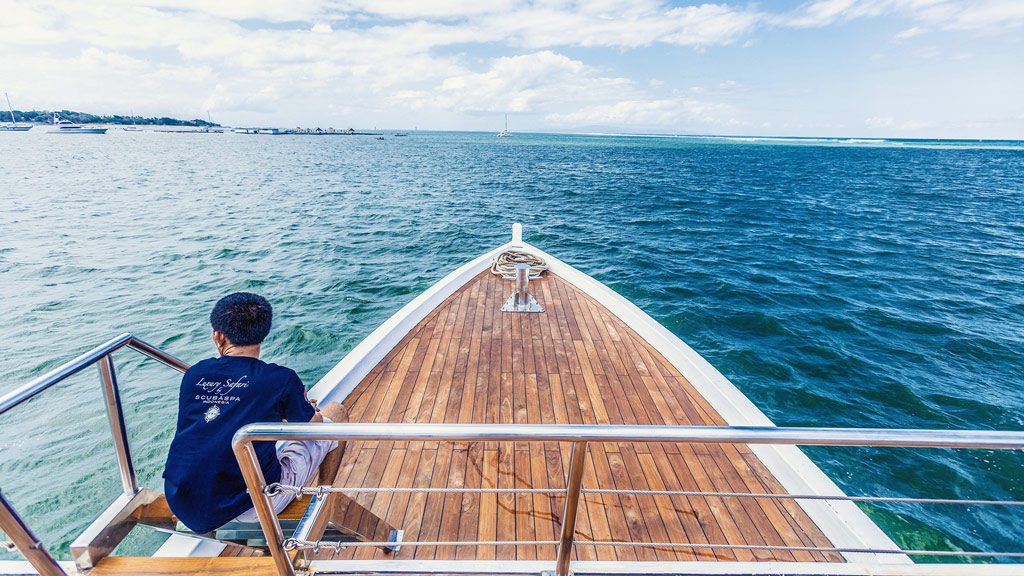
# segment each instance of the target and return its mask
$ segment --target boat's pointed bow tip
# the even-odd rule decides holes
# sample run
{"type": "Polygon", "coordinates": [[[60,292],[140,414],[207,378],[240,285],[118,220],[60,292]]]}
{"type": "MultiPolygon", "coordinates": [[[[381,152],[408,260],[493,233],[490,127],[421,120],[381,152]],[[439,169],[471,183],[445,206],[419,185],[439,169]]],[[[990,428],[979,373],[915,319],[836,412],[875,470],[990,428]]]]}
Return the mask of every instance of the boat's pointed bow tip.
{"type": "Polygon", "coordinates": [[[523,241],[522,238],[523,225],[517,221],[512,224],[512,243],[517,244],[522,244],[523,241]]]}

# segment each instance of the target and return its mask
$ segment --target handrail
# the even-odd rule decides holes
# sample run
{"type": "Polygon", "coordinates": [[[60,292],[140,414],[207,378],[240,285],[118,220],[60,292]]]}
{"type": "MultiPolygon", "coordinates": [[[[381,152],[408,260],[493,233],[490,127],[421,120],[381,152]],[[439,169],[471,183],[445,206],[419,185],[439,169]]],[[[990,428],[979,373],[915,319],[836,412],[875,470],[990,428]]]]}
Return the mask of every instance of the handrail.
{"type": "Polygon", "coordinates": [[[88,351],[52,370],[11,391],[0,396],[0,415],[21,404],[43,391],[63,381],[96,363],[103,357],[123,347],[127,346],[159,362],[183,372],[189,368],[188,364],[150,344],[135,337],[130,333],[124,333],[88,351]]]}
{"type": "MultiPolygon", "coordinates": [[[[112,353],[126,346],[154,360],[182,372],[189,368],[188,364],[129,333],[124,333],[88,351],[52,370],[9,392],[0,396],[0,416],[50,388],[93,365],[98,366],[106,413],[111,430],[124,494],[134,495],[140,492],[131,453],[112,353]]],[[[39,541],[13,507],[0,492],[0,525],[25,557],[42,576],[56,576],[66,574],[43,544],[39,541]]]]}
{"type": "Polygon", "coordinates": [[[573,444],[566,484],[566,499],[555,565],[556,576],[567,576],[574,544],[575,520],[580,498],[588,442],[656,442],[798,445],[954,448],[1015,450],[1024,448],[1024,432],[1013,431],[754,427],[660,426],[500,424],[292,423],[262,423],[243,426],[234,435],[232,446],[244,477],[278,573],[282,576],[295,576],[294,567],[286,551],[283,532],[265,490],[267,485],[253,446],[255,441],[296,441],[319,440],[350,441],[515,441],[569,442],[573,444]]]}
{"type": "Polygon", "coordinates": [[[749,444],[870,446],[996,449],[1024,449],[1024,431],[896,429],[785,427],[620,425],[472,424],[375,423],[339,423],[317,424],[289,423],[257,423],[241,427],[232,441],[328,440],[463,441],[638,442],[730,443],[749,444]]]}

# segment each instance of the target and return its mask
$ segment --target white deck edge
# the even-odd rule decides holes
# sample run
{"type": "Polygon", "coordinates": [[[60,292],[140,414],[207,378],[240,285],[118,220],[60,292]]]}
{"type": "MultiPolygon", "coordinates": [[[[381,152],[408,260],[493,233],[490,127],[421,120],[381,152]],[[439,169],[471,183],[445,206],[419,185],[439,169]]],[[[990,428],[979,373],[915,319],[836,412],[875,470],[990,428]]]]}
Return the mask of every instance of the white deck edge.
{"type": "MultiPolygon", "coordinates": [[[[761,562],[654,562],[574,561],[571,566],[574,574],[666,574],[770,576],[788,575],[827,576],[964,576],[968,574],[975,576],[1024,576],[1024,565],[992,564],[890,564],[865,563],[761,562]]],[[[537,574],[552,570],[555,564],[550,561],[448,560],[313,560],[310,566],[318,574],[333,573],[384,574],[421,574],[432,573],[455,574],[537,574]]]]}
{"type": "MultiPolygon", "coordinates": [[[[424,318],[448,297],[489,266],[493,258],[505,250],[515,248],[532,252],[545,259],[551,271],[592,297],[649,343],[677,369],[731,426],[774,426],[773,422],[762,412],[730,381],[688,345],[637,306],[602,283],[542,250],[521,240],[521,229],[514,228],[514,240],[484,254],[454,270],[400,309],[363,340],[313,386],[308,395],[320,401],[343,401],[383,357],[424,318]]],[[[835,547],[899,550],[898,546],[853,502],[796,501],[835,547]]],[[[789,493],[845,496],[842,490],[796,446],[751,445],[751,449],[789,493]]],[[[908,565],[913,563],[909,556],[898,554],[844,553],[845,560],[852,563],[908,565]]]]}

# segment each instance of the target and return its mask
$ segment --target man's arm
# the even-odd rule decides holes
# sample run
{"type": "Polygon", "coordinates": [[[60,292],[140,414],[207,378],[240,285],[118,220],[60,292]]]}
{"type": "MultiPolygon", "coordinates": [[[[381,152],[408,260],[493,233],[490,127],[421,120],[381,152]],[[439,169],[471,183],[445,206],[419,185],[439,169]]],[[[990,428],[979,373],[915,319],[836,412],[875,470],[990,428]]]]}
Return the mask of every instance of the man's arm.
{"type": "Polygon", "coordinates": [[[317,421],[313,418],[319,418],[322,422],[322,418],[317,412],[315,408],[307,399],[305,388],[298,376],[293,373],[293,377],[289,381],[286,386],[282,400],[282,415],[283,419],[289,422],[306,422],[317,421]]]}

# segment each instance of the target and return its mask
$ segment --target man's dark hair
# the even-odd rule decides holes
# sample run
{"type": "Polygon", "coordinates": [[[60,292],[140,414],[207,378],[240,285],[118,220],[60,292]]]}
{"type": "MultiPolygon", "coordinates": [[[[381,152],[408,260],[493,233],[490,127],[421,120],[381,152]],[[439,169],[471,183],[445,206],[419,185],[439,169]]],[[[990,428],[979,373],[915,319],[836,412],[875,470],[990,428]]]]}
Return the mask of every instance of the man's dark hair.
{"type": "Polygon", "coordinates": [[[256,294],[243,292],[236,292],[223,297],[216,303],[210,316],[210,321],[213,329],[222,333],[231,344],[238,346],[261,344],[270,331],[272,322],[272,306],[264,297],[256,294]]]}

